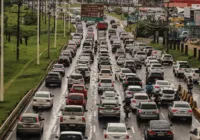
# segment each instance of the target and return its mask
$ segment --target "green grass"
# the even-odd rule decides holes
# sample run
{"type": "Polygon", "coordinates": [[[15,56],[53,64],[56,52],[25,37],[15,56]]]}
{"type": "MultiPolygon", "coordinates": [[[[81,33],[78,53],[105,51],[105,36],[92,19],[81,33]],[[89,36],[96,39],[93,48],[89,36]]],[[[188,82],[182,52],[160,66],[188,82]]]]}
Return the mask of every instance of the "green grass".
{"type": "MultiPolygon", "coordinates": [[[[47,59],[47,55],[48,39],[46,34],[41,35],[40,54],[41,54],[40,59],[40,63],[39,67],[36,63],[37,38],[36,36],[29,37],[28,46],[25,45],[24,40],[22,45],[21,43],[20,46],[20,61],[16,61],[16,37],[12,37],[10,42],[9,42],[5,40],[4,52],[5,62],[4,60],[5,65],[4,69],[5,81],[4,80],[5,86],[5,101],[1,103],[0,104],[0,124],[2,124],[2,121],[6,119],[8,115],[9,112],[13,110],[15,106],[26,93],[31,89],[35,88],[39,83],[44,75],[45,75],[47,66],[52,60],[56,60],[58,58],[60,51],[59,51],[62,47],[63,45],[67,43],[69,37],[64,38],[63,33],[63,21],[59,20],[58,21],[58,30],[59,34],[57,36],[57,46],[58,47],[54,48],[54,36],[55,35],[51,34],[51,40],[50,38],[51,43],[50,50],[50,59],[47,59]]],[[[12,15],[15,13],[10,13],[6,11],[8,14],[10,19],[11,16],[13,20],[12,22],[13,22],[17,19],[12,15]]],[[[47,27],[44,23],[44,21],[42,21],[42,27],[41,25],[42,30],[46,30],[48,28],[47,27]]],[[[25,27],[24,25],[20,27],[23,28],[30,28],[30,27],[25,27]]],[[[31,26],[31,29],[32,28],[36,28],[36,26],[31,26]]],[[[51,20],[51,25],[53,25],[52,18],[51,20]]],[[[66,31],[69,31],[67,27],[66,25],[66,31]]],[[[74,31],[74,28],[72,28],[72,31],[74,31]]],[[[72,24],[71,27],[73,27],[72,24]]]]}
{"type": "Polygon", "coordinates": [[[120,20],[126,20],[126,17],[123,15],[125,14],[119,15],[113,12],[107,13],[109,12],[105,13],[120,20]]]}
{"type": "MultiPolygon", "coordinates": [[[[179,50],[175,50],[169,49],[169,54],[170,54],[172,55],[174,60],[177,61],[175,60],[184,61],[188,61],[189,65],[194,68],[199,68],[200,66],[200,61],[193,57],[193,50],[188,50],[188,56],[183,53],[179,50]]],[[[147,44],[154,47],[155,49],[160,50],[166,51],[166,49],[162,44],[150,43],[151,44],[147,44]]]]}
{"type": "MultiPolygon", "coordinates": [[[[81,4],[70,4],[70,7],[81,7],[81,4]]],[[[62,4],[60,5],[58,6],[66,6],[62,4]]],[[[66,4],[67,9],[68,8],[68,4],[66,4]]]]}
{"type": "Polygon", "coordinates": [[[136,24],[129,24],[129,25],[125,27],[125,31],[128,32],[130,32],[135,31],[136,27],[136,24]]]}

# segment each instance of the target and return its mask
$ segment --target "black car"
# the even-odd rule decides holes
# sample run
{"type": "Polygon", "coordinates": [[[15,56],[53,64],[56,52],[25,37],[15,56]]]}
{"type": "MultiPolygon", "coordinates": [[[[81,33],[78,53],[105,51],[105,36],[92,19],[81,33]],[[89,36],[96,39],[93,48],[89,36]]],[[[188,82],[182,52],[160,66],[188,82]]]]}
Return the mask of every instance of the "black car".
{"type": "Polygon", "coordinates": [[[60,73],[58,72],[49,72],[47,75],[46,79],[45,80],[45,86],[48,87],[52,85],[55,86],[61,87],[62,83],[62,79],[60,73]]]}
{"type": "Polygon", "coordinates": [[[164,80],[164,76],[163,76],[162,72],[152,72],[148,73],[148,75],[146,77],[146,84],[150,83],[149,82],[153,84],[155,84],[155,81],[158,80],[164,80]]]}
{"type": "Polygon", "coordinates": [[[133,85],[137,85],[142,87],[142,80],[137,76],[132,77],[134,76],[129,76],[124,79],[123,80],[122,85],[123,83],[124,92],[126,90],[128,86],[133,85]]]}
{"type": "Polygon", "coordinates": [[[137,70],[138,68],[141,69],[142,67],[142,63],[140,59],[138,58],[134,58],[134,60],[137,70]]]}
{"type": "Polygon", "coordinates": [[[110,20],[110,24],[116,23],[116,21],[114,20],[110,20]]]}
{"type": "Polygon", "coordinates": [[[89,54],[93,64],[94,60],[94,54],[92,50],[84,50],[83,53],[85,53],[89,54]]]}
{"type": "Polygon", "coordinates": [[[137,70],[136,67],[134,60],[125,60],[124,65],[123,63],[123,68],[128,68],[134,73],[136,73],[137,70]]]}
{"type": "Polygon", "coordinates": [[[144,134],[145,140],[173,140],[174,138],[174,134],[172,128],[171,129],[172,124],[171,124],[166,120],[151,120],[149,123],[149,125],[146,125],[144,130],[144,134]]]}
{"type": "Polygon", "coordinates": [[[63,64],[64,66],[65,67],[69,67],[70,65],[70,60],[68,56],[63,55],[61,56],[60,56],[58,60],[58,64],[63,64]]]}

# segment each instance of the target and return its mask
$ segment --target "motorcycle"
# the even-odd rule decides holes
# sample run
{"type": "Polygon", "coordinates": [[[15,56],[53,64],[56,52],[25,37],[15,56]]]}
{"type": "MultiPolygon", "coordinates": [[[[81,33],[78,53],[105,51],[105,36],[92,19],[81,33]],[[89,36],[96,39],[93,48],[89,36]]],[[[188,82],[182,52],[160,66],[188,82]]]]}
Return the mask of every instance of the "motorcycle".
{"type": "Polygon", "coordinates": [[[131,113],[131,107],[126,105],[124,107],[124,111],[126,115],[125,118],[128,118],[129,116],[130,111],[131,113]]]}

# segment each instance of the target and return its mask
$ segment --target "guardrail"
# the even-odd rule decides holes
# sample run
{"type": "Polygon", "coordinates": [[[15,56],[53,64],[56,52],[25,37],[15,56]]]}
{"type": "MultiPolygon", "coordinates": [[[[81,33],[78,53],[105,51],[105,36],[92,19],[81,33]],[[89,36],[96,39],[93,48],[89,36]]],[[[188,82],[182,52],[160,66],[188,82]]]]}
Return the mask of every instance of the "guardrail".
{"type": "MultiPolygon", "coordinates": [[[[46,73],[39,84],[38,84],[36,88],[34,89],[29,90],[21,100],[16,106],[3,123],[0,128],[0,140],[5,140],[8,135],[12,130],[12,129],[14,126],[16,122],[20,116],[22,114],[24,110],[30,102],[30,101],[35,93],[40,87],[44,81],[46,76],[48,72],[57,61],[58,60],[54,60],[50,62],[46,70],[46,73]]],[[[64,50],[66,47],[66,45],[62,45],[64,46],[60,49],[60,52],[64,50]]]]}

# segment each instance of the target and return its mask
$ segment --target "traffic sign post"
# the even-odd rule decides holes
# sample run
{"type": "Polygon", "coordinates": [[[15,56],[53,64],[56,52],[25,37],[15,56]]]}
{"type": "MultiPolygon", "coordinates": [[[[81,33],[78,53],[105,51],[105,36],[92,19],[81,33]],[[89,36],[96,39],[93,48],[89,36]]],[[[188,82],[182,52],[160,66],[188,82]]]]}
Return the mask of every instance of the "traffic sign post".
{"type": "Polygon", "coordinates": [[[100,4],[82,4],[81,7],[81,20],[88,21],[103,21],[104,17],[103,19],[104,13],[104,6],[100,4]]]}

